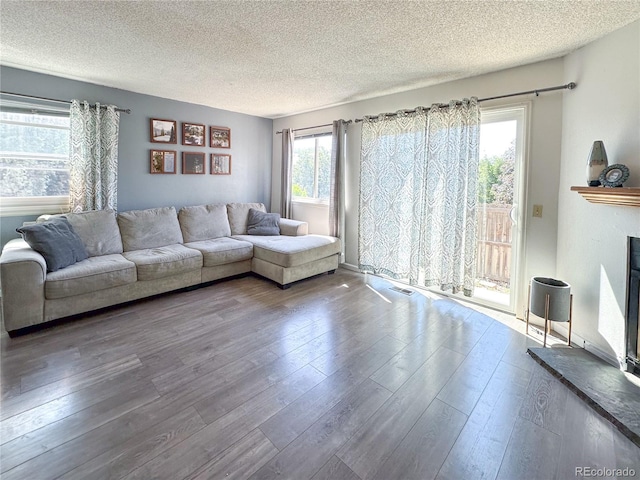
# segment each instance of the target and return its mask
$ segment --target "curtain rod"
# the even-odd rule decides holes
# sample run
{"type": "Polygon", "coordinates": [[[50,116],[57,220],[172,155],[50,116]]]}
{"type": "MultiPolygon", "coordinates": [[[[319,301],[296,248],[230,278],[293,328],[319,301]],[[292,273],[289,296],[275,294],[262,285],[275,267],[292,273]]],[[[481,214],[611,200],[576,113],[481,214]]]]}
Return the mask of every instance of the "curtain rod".
{"type": "MultiPolygon", "coordinates": [[[[534,94],[537,96],[541,93],[559,90],[569,89],[570,90],[575,89],[577,85],[574,81],[564,85],[545,88],[502,95],[498,96],[482,98],[477,100],[478,103],[491,100],[520,96],[534,94]]],[[[417,107],[416,109],[407,110],[403,110],[400,112],[409,114],[411,113],[415,113],[417,109],[421,107],[417,107]]],[[[393,113],[378,114],[387,117],[397,116],[398,112],[393,113]]],[[[354,121],[357,123],[364,121],[364,118],[358,118],[354,121]]],[[[449,104],[437,104],[441,106],[446,106],[449,104]]],[[[425,110],[429,110],[429,108],[422,107],[425,110]]]]}
{"type": "MultiPolygon", "coordinates": [[[[66,100],[61,100],[44,97],[35,96],[23,94],[13,93],[12,92],[0,91],[0,94],[8,95],[18,97],[35,99],[48,101],[60,103],[70,104],[73,102],[66,100]]],[[[115,108],[115,111],[124,113],[128,114],[132,113],[130,109],[115,108]]],[[[95,104],[90,106],[95,107],[95,104]]],[[[105,108],[107,106],[100,106],[105,108]]]]}
{"type": "MultiPolygon", "coordinates": [[[[334,125],[331,122],[330,124],[326,124],[322,125],[307,127],[297,129],[293,129],[294,132],[307,130],[312,129],[326,127],[334,125]]],[[[352,119],[347,121],[342,121],[346,124],[348,124],[352,123],[352,119]]],[[[282,134],[282,131],[277,131],[276,134],[282,134]]]]}

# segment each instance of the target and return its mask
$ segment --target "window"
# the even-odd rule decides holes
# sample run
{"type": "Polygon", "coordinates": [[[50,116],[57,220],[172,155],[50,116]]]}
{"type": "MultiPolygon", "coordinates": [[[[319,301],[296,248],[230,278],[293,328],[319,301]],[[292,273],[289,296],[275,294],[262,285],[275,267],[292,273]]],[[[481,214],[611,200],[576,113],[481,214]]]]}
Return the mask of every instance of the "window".
{"type": "Polygon", "coordinates": [[[294,138],[292,166],[292,200],[297,201],[307,201],[321,203],[328,203],[330,192],[330,177],[331,161],[332,133],[314,135],[294,138]]]}
{"type": "Polygon", "coordinates": [[[0,194],[1,198],[0,213],[4,215],[19,215],[49,213],[58,213],[67,210],[69,199],[69,110],[33,108],[24,105],[16,106],[16,102],[3,102],[0,112],[0,194]]]}

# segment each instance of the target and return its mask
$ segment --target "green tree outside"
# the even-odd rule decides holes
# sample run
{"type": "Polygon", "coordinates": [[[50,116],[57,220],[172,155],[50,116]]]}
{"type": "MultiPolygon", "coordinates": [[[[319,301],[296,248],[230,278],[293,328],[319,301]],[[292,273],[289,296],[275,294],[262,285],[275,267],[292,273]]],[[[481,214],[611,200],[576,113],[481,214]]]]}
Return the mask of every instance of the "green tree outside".
{"type": "Polygon", "coordinates": [[[303,138],[295,140],[292,164],[292,193],[293,197],[314,198],[325,200],[329,199],[330,189],[331,147],[331,135],[312,138],[303,138]],[[316,141],[317,143],[317,154],[318,172],[317,179],[315,178],[316,158],[316,141]],[[317,196],[315,196],[316,188],[316,180],[317,182],[317,196]]]}
{"type": "Polygon", "coordinates": [[[505,152],[498,156],[484,157],[480,160],[478,176],[478,199],[481,204],[496,204],[509,205],[513,204],[514,169],[515,167],[515,139],[505,152]]]}

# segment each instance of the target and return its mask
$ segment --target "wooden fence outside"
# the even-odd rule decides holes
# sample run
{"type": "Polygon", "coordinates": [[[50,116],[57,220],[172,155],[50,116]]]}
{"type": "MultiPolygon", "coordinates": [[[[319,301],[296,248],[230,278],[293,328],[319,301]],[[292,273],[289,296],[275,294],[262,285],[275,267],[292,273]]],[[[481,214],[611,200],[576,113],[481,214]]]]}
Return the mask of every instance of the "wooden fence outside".
{"type": "Polygon", "coordinates": [[[478,223],[477,278],[502,283],[510,281],[511,259],[512,224],[510,216],[511,205],[486,205],[478,210],[478,223]]]}

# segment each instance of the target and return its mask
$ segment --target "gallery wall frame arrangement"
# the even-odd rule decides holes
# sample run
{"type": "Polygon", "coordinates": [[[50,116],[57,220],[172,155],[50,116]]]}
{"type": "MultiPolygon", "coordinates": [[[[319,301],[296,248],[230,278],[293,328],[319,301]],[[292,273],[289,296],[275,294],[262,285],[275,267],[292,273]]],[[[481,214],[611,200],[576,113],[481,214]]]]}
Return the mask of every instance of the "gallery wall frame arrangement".
{"type": "Polygon", "coordinates": [[[210,126],[210,147],[215,148],[231,148],[231,133],[230,128],[226,127],[214,126],[210,126]]]}
{"type": "Polygon", "coordinates": [[[176,166],[177,152],[172,150],[152,150],[150,152],[150,173],[155,174],[176,174],[176,166]]]}
{"type": "Polygon", "coordinates": [[[205,152],[182,152],[182,174],[205,174],[205,152]]]}
{"type": "MultiPolygon", "coordinates": [[[[225,153],[210,153],[210,159],[207,163],[205,152],[183,151],[181,155],[182,161],[182,174],[206,174],[206,164],[209,163],[209,174],[214,175],[231,175],[232,155],[225,153]]],[[[150,174],[174,174],[178,173],[179,152],[175,150],[165,150],[154,148],[150,150],[150,174]]],[[[150,142],[162,144],[178,144],[178,121],[167,119],[150,118],[150,142]]],[[[207,125],[189,122],[181,122],[181,144],[190,147],[207,147],[206,141],[207,125]]],[[[231,149],[231,128],[222,126],[209,126],[209,148],[231,149]]]]}
{"type": "Polygon", "coordinates": [[[231,175],[231,154],[225,154],[211,153],[210,160],[210,174],[215,175],[231,175]]]}
{"type": "Polygon", "coordinates": [[[182,122],[182,144],[184,145],[206,147],[205,124],[199,124],[186,122],[182,122]]]}
{"type": "Polygon", "coordinates": [[[150,141],[154,143],[177,144],[177,122],[173,120],[157,119],[152,118],[150,121],[150,141]]]}

